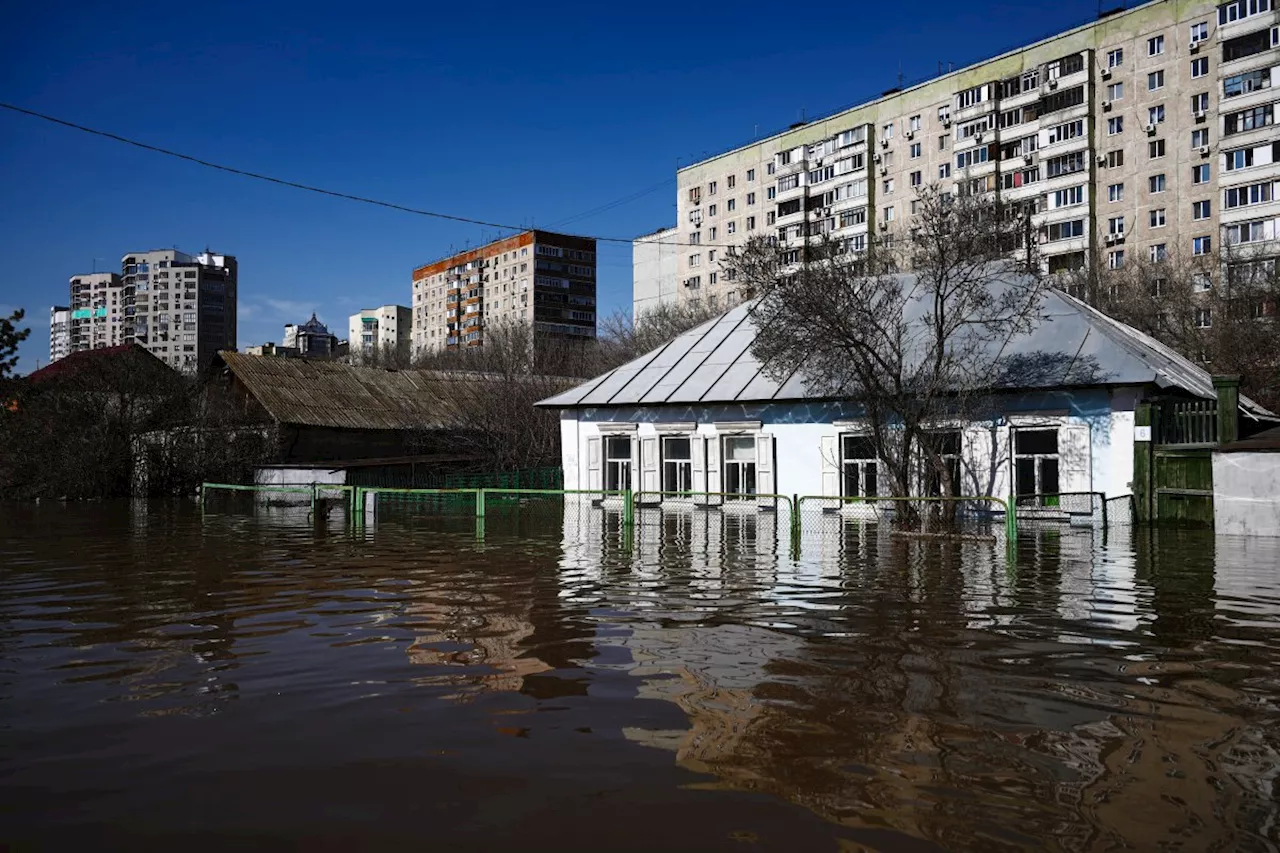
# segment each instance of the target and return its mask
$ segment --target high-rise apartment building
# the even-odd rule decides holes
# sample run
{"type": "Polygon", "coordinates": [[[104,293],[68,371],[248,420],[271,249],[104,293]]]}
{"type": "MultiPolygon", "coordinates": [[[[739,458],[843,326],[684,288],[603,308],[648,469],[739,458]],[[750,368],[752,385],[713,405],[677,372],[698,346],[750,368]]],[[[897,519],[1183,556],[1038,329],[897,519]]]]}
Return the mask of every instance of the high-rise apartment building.
{"type": "Polygon", "coordinates": [[[787,247],[830,233],[856,252],[912,223],[914,188],[931,183],[950,193],[995,193],[1032,211],[1041,262],[1050,273],[1098,263],[1115,269],[1134,259],[1206,256],[1225,244],[1252,252],[1274,246],[1280,214],[1280,129],[1275,126],[1280,97],[1280,0],[1235,0],[1218,4],[1188,0],[1155,0],[989,60],[719,155],[678,171],[678,300],[703,299],[729,305],[741,296],[727,247],[757,235],[775,236],[787,247]]]}
{"type": "Polygon", "coordinates": [[[642,236],[633,241],[633,319],[638,319],[645,311],[676,300],[678,292],[677,283],[678,257],[681,253],[679,228],[673,226],[642,236]]]}
{"type": "Polygon", "coordinates": [[[193,372],[211,363],[217,351],[236,348],[238,264],[235,257],[211,252],[191,255],[172,249],[125,254],[119,279],[121,342],[137,342],[174,369],[193,372]]]}
{"type": "Polygon", "coordinates": [[[99,273],[73,275],[69,282],[71,318],[70,333],[70,351],[75,352],[114,346],[124,343],[123,308],[121,301],[121,281],[118,274],[109,272],[99,273]]]}
{"type": "Polygon", "coordinates": [[[71,339],[71,309],[67,306],[51,306],[50,311],[50,363],[59,360],[70,353],[71,339]]]}
{"type": "Polygon", "coordinates": [[[596,246],[595,239],[531,230],[433,262],[413,271],[413,353],[449,348],[483,345],[485,328],[501,322],[532,325],[535,342],[551,338],[594,339],[596,332],[596,246]]]}
{"type": "Polygon", "coordinates": [[[363,309],[358,313],[349,316],[349,352],[353,355],[368,357],[379,351],[409,351],[412,337],[412,312],[410,308],[398,305],[385,305],[377,308],[363,309]]]}

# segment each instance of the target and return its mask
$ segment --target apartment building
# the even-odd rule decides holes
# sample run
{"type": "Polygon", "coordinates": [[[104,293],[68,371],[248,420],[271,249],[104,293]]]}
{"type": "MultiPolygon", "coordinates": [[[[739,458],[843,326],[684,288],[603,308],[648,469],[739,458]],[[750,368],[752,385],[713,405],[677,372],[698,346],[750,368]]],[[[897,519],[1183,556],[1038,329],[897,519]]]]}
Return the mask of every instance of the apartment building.
{"type": "Polygon", "coordinates": [[[633,243],[633,319],[637,319],[646,311],[661,305],[675,302],[678,294],[678,258],[681,252],[679,227],[664,228],[638,238],[633,243]]]}
{"type": "Polygon", "coordinates": [[[536,340],[595,338],[596,331],[596,240],[534,229],[432,262],[414,270],[412,289],[412,337],[414,354],[435,350],[483,345],[486,326],[510,323],[532,325],[536,340]]]}
{"type": "Polygon", "coordinates": [[[376,308],[364,309],[349,317],[348,341],[351,353],[368,357],[379,351],[407,351],[412,341],[412,309],[398,305],[385,305],[376,308]]]}
{"type": "Polygon", "coordinates": [[[124,343],[123,308],[121,301],[121,280],[118,274],[109,272],[99,273],[73,275],[69,281],[69,306],[71,310],[69,346],[71,352],[110,347],[124,343]]]}
{"type": "Polygon", "coordinates": [[[872,240],[887,240],[912,221],[914,187],[932,183],[951,193],[994,193],[1031,211],[1043,267],[1053,273],[1096,263],[1118,268],[1134,258],[1208,255],[1224,244],[1265,252],[1280,218],[1280,130],[1275,125],[1280,79],[1280,0],[1235,0],[1217,4],[1190,0],[1155,0],[1000,56],[787,131],[678,170],[677,299],[732,304],[742,296],[725,248],[755,235],[776,236],[785,246],[798,248],[814,236],[831,234],[859,252],[872,240]]]}
{"type": "Polygon", "coordinates": [[[50,306],[50,363],[59,360],[70,353],[71,339],[71,309],[67,306],[50,306]]]}
{"type": "Polygon", "coordinates": [[[120,280],[121,342],[136,342],[173,368],[192,373],[211,363],[218,350],[234,349],[236,345],[238,264],[234,256],[207,252],[191,256],[171,248],[126,254],[122,259],[120,280]]]}

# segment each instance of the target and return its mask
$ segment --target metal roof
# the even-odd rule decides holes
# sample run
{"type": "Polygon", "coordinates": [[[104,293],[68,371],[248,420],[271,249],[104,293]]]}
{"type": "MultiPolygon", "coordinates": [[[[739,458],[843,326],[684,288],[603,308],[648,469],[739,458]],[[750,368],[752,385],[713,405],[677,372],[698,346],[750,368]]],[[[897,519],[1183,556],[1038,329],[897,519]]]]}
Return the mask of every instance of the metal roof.
{"type": "Polygon", "coordinates": [[[428,389],[430,375],[425,371],[399,371],[351,366],[337,362],[222,352],[219,357],[234,376],[275,421],[294,425],[370,430],[417,429],[440,426],[440,407],[428,389]]]}
{"type": "MultiPolygon", "coordinates": [[[[1149,336],[1115,320],[1063,292],[1047,288],[1038,316],[1027,330],[988,350],[992,367],[992,389],[1050,389],[1067,387],[1153,385],[1211,399],[1217,397],[1209,373],[1149,336]]],[[[751,300],[704,324],[682,334],[653,351],[596,378],[538,403],[542,406],[564,408],[651,405],[725,404],[807,400],[831,397],[800,370],[779,383],[750,352],[755,334],[753,310],[759,300],[751,300]]],[[[1269,411],[1241,395],[1241,411],[1254,418],[1275,418],[1269,411]]],[[[992,286],[997,288],[1010,285],[1017,273],[1005,273],[992,286]]],[[[909,303],[906,322],[912,322],[923,308],[909,303]]]]}
{"type": "Polygon", "coordinates": [[[1215,448],[1215,452],[1231,453],[1240,452],[1280,452],[1280,428],[1273,428],[1243,439],[1215,448]]]}

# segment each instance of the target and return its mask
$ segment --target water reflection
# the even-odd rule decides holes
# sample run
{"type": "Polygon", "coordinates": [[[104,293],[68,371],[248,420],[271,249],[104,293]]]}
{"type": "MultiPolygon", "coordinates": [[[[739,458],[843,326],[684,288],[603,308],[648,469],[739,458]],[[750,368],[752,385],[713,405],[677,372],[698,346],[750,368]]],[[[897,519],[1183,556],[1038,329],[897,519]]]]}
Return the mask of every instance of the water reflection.
{"type": "Polygon", "coordinates": [[[475,814],[435,832],[435,842],[486,847],[510,838],[565,838],[545,803],[571,804],[587,823],[625,820],[598,791],[615,791],[620,811],[642,799],[650,813],[685,817],[629,824],[624,846],[723,846],[751,838],[767,849],[842,843],[849,849],[908,849],[914,843],[957,849],[1275,849],[1280,756],[1280,542],[1205,537],[1199,533],[1041,529],[1024,537],[1011,566],[998,539],[911,539],[869,522],[834,516],[806,533],[799,559],[792,558],[786,515],[691,508],[641,512],[630,534],[616,508],[493,505],[479,538],[473,515],[400,508],[353,534],[339,517],[315,523],[301,510],[275,507],[201,517],[183,504],[20,509],[0,516],[0,726],[9,747],[0,754],[0,815],[21,840],[106,828],[136,842],[140,813],[175,836],[264,831],[282,843],[340,831],[364,837],[372,825],[344,823],[356,812],[414,838],[422,798],[411,810],[386,789],[386,762],[405,762],[406,790],[439,785],[441,815],[475,814]],[[340,808],[297,803],[297,830],[269,793],[318,779],[333,780],[340,808]],[[216,818],[176,793],[201,790],[222,805],[216,818]],[[76,819],[49,803],[74,803],[76,819]]]}

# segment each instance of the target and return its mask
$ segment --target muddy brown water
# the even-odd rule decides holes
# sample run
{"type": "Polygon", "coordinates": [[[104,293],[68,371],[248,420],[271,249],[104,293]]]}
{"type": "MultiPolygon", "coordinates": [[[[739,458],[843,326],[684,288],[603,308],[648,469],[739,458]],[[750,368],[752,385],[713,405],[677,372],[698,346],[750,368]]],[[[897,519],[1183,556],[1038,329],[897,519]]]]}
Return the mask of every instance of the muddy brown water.
{"type": "Polygon", "coordinates": [[[1215,538],[1201,533],[1043,530],[1024,533],[1015,565],[987,544],[904,540],[848,523],[789,554],[768,519],[683,517],[642,520],[630,549],[615,526],[544,510],[491,512],[481,540],[470,517],[403,511],[353,533],[339,516],[317,525],[296,510],[264,509],[202,515],[187,503],[0,507],[0,849],[49,850],[1164,850],[1268,851],[1280,844],[1280,541],[1215,538]]]}

